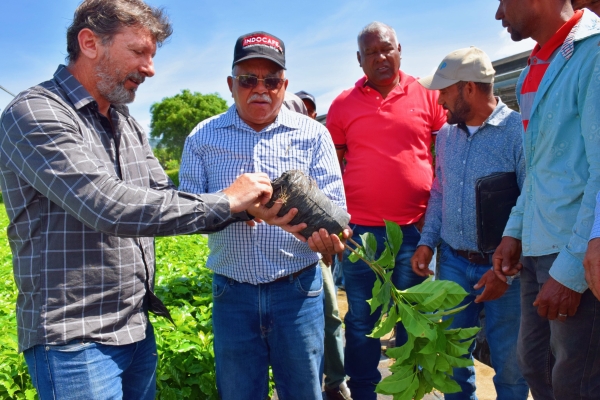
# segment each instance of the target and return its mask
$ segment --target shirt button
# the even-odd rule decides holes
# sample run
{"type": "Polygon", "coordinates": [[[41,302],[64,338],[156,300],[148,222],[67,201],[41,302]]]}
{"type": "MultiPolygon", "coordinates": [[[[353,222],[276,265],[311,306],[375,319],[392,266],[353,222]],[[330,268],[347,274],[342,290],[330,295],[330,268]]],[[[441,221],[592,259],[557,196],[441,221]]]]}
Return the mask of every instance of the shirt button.
{"type": "Polygon", "coordinates": [[[461,208],[458,208],[458,212],[461,212],[461,208]]]}
{"type": "Polygon", "coordinates": [[[463,164],[466,164],[466,160],[463,160],[463,164]]]}
{"type": "Polygon", "coordinates": [[[460,185],[463,186],[463,182],[460,182],[460,185]]]}
{"type": "Polygon", "coordinates": [[[471,142],[472,138],[470,137],[466,140],[469,142],[471,142]]]}
{"type": "Polygon", "coordinates": [[[459,233],[462,235],[463,233],[462,229],[459,233]]]}
{"type": "Polygon", "coordinates": [[[376,99],[379,100],[379,97],[377,95],[376,99]]]}

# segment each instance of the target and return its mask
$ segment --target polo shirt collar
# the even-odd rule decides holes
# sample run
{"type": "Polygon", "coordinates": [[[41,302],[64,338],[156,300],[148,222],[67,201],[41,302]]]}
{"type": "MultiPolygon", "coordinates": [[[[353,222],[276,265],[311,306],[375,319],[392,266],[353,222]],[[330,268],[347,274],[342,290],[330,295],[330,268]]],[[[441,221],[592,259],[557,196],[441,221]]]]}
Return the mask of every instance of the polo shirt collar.
{"type": "Polygon", "coordinates": [[[559,30],[545,43],[543,47],[538,44],[535,46],[528,60],[528,64],[531,64],[532,60],[536,58],[544,61],[548,61],[559,47],[561,47],[573,29],[583,16],[583,10],[577,10],[571,18],[563,24],[559,30]]]}
{"type": "MultiPolygon", "coordinates": [[[[56,71],[54,75],[54,78],[58,84],[65,92],[67,96],[72,103],[75,109],[79,110],[91,104],[96,104],[95,100],[91,94],[84,87],[69,71],[66,66],[61,64],[56,71]]],[[[123,115],[128,118],[130,117],[129,110],[126,105],[115,105],[111,104],[110,106],[123,115]]]]}
{"type": "MultiPolygon", "coordinates": [[[[406,86],[414,81],[414,78],[413,78],[399,70],[399,82],[397,86],[390,92],[386,98],[387,99],[394,96],[404,94],[406,86]]],[[[367,85],[368,77],[365,75],[356,82],[355,86],[360,90],[364,92],[367,89],[376,90],[367,85]]]]}
{"type": "MultiPolygon", "coordinates": [[[[238,129],[256,131],[240,118],[235,104],[229,107],[229,108],[215,123],[215,128],[223,128],[234,127],[238,129]]],[[[285,126],[294,129],[299,129],[298,117],[298,113],[289,110],[284,106],[282,105],[278,114],[274,122],[261,130],[261,132],[278,128],[280,126],[285,126]]]]}
{"type": "MultiPolygon", "coordinates": [[[[474,134],[474,135],[478,133],[487,125],[496,126],[496,127],[505,126],[507,121],[506,117],[511,111],[501,100],[499,97],[495,97],[497,101],[497,105],[490,115],[484,122],[480,127],[474,134]]],[[[465,132],[469,135],[468,129],[465,123],[461,122],[456,126],[465,132]]]]}

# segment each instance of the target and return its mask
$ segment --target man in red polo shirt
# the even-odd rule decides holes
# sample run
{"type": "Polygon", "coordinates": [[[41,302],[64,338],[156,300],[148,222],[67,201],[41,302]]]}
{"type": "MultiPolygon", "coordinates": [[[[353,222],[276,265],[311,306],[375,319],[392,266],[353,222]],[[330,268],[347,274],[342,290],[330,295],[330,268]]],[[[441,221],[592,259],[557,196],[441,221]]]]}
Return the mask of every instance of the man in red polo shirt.
{"type": "MultiPolygon", "coordinates": [[[[345,158],[347,162],[343,178],[354,236],[370,231],[377,237],[379,252],[384,248],[385,219],[401,224],[404,240],[396,261],[396,267],[392,278],[395,285],[402,289],[418,284],[423,279],[412,273],[410,261],[420,237],[419,229],[425,212],[433,177],[431,145],[434,134],[446,121],[444,110],[437,103],[438,92],[425,90],[414,78],[400,71],[400,48],[393,28],[378,22],[373,22],[365,27],[358,36],[358,61],[365,74],[353,87],[341,93],[332,104],[327,117],[327,126],[332,136],[340,162],[345,158]]],[[[349,306],[345,319],[346,335],[345,366],[353,399],[376,399],[374,390],[381,377],[377,369],[380,355],[380,340],[366,337],[371,332],[379,316],[378,312],[371,314],[367,300],[371,298],[375,276],[363,261],[350,263],[346,254],[342,266],[349,306]]],[[[397,345],[407,340],[403,329],[397,329],[397,345]]]]}

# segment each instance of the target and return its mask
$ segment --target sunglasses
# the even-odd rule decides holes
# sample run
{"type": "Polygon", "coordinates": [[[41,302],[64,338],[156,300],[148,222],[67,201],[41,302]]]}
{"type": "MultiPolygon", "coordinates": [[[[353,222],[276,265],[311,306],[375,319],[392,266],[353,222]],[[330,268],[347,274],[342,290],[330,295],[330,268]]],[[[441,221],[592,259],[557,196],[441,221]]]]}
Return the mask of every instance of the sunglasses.
{"type": "Polygon", "coordinates": [[[258,84],[259,81],[262,81],[264,85],[267,90],[277,90],[281,88],[285,80],[286,79],[274,77],[269,77],[262,79],[252,75],[239,75],[237,76],[232,76],[233,79],[237,79],[241,87],[248,89],[255,88],[258,84]]]}

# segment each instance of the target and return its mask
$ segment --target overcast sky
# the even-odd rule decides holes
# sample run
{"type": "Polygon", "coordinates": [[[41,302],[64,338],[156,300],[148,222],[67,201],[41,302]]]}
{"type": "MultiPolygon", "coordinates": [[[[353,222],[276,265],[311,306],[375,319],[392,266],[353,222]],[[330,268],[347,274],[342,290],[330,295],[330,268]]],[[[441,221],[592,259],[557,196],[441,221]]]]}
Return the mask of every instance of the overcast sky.
{"type": "MultiPolygon", "coordinates": [[[[153,103],[186,89],[203,93],[218,93],[232,104],[226,81],[230,71],[235,41],[240,35],[258,30],[264,30],[281,38],[286,45],[288,91],[306,90],[316,96],[318,114],[326,113],[331,102],[342,90],[352,86],[363,74],[356,60],[356,34],[368,23],[375,20],[386,23],[395,28],[402,47],[402,70],[414,76],[424,76],[433,72],[444,56],[453,50],[474,45],[484,50],[494,60],[534,48],[531,40],[515,43],[494,17],[498,0],[443,0],[311,1],[290,2],[260,1],[149,0],[149,4],[165,7],[173,23],[174,34],[155,56],[156,75],[141,86],[134,103],[130,105],[132,115],[148,130],[150,121],[149,108],[153,103]]],[[[0,85],[14,93],[51,78],[58,65],[64,62],[66,51],[65,33],[79,0],[2,0],[0,15],[0,85]]],[[[12,97],[0,90],[0,109],[4,109],[12,97]]]]}

